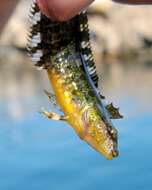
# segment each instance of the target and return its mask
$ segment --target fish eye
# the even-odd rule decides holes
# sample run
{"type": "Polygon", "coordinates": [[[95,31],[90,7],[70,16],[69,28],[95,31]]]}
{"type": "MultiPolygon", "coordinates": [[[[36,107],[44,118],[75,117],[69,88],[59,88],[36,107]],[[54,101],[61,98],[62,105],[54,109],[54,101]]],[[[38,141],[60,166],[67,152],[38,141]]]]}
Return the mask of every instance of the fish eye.
{"type": "Polygon", "coordinates": [[[113,157],[117,157],[119,154],[118,150],[113,150],[112,153],[113,157]]]}
{"type": "Polygon", "coordinates": [[[111,136],[112,134],[113,139],[117,139],[117,130],[113,128],[110,130],[111,136]]]}

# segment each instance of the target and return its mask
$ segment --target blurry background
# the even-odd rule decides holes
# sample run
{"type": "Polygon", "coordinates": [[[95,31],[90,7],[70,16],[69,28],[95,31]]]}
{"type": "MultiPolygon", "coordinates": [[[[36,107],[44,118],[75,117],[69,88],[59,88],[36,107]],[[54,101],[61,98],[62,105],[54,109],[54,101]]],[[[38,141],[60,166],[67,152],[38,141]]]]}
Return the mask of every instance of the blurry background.
{"type": "MultiPolygon", "coordinates": [[[[26,44],[26,37],[29,29],[28,16],[28,12],[31,0],[20,0],[18,5],[1,34],[0,39],[0,189],[3,190],[60,190],[69,189],[82,190],[86,189],[105,190],[111,189],[124,190],[151,190],[152,184],[152,107],[152,6],[131,6],[115,4],[109,1],[103,1],[97,0],[89,10],[89,18],[93,50],[100,79],[100,88],[108,100],[114,102],[115,105],[120,107],[120,111],[124,115],[124,119],[115,121],[114,124],[119,132],[119,144],[120,156],[112,161],[108,161],[79,139],[74,132],[66,123],[58,122],[54,122],[42,117],[38,112],[43,106],[49,109],[50,105],[48,99],[44,94],[43,89],[51,89],[45,71],[38,71],[32,64],[26,54],[25,48],[26,44]]],[[[0,18],[1,23],[4,18],[0,18]]]]}

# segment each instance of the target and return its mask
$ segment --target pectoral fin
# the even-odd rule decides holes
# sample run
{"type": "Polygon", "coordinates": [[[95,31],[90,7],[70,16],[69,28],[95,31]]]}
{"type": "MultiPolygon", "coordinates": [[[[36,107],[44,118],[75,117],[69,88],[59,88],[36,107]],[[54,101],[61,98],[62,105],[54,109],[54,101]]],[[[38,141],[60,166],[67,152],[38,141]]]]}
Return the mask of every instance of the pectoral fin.
{"type": "Polygon", "coordinates": [[[119,108],[115,108],[112,103],[110,105],[109,103],[106,107],[106,108],[108,111],[111,117],[111,119],[120,119],[124,117],[119,113],[119,108]]]}
{"type": "Polygon", "coordinates": [[[44,109],[42,109],[39,113],[45,116],[50,119],[58,121],[67,121],[67,117],[63,115],[60,115],[54,112],[50,112],[44,109]]]}
{"type": "Polygon", "coordinates": [[[48,92],[48,91],[44,89],[44,92],[49,99],[54,108],[60,111],[61,111],[61,110],[56,101],[56,98],[54,94],[50,92],[48,92]]]}

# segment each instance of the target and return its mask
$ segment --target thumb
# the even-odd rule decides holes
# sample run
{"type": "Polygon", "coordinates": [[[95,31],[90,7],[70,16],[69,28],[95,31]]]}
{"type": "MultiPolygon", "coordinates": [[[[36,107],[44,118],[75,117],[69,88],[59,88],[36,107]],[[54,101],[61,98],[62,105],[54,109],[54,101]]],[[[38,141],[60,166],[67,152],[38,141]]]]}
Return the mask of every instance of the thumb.
{"type": "Polygon", "coordinates": [[[85,8],[91,4],[94,0],[36,0],[39,7],[43,13],[44,14],[48,17],[53,20],[64,21],[66,21],[73,17],[85,8]]]}
{"type": "Polygon", "coordinates": [[[47,0],[36,0],[37,3],[40,9],[43,13],[45,15],[48,17],[50,17],[50,13],[49,9],[48,2],[47,0]]]}

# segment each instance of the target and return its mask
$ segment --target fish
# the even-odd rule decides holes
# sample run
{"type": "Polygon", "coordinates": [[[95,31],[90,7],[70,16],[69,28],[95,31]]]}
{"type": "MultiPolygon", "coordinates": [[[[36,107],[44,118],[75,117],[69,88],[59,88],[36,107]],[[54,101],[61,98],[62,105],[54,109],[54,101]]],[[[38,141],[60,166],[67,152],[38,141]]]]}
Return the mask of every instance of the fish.
{"type": "MultiPolygon", "coordinates": [[[[62,22],[53,21],[46,17],[40,10],[35,0],[33,0],[31,7],[29,18],[30,18],[31,22],[30,32],[28,38],[28,43],[27,47],[28,53],[35,66],[40,69],[45,69],[52,87],[56,101],[64,115],[60,115],[54,112],[50,112],[44,109],[40,112],[50,119],[65,121],[71,126],[79,137],[104,156],[110,160],[118,156],[118,138],[117,131],[112,122],[111,119],[119,119],[123,116],[119,113],[119,109],[114,107],[113,104],[106,104],[105,98],[98,89],[98,77],[91,47],[87,13],[85,10],[68,21],[62,22]]],[[[51,101],[52,94],[46,91],[45,92],[51,101]]]]}

